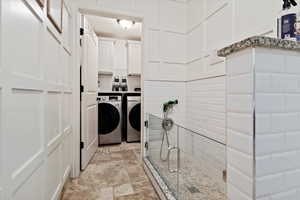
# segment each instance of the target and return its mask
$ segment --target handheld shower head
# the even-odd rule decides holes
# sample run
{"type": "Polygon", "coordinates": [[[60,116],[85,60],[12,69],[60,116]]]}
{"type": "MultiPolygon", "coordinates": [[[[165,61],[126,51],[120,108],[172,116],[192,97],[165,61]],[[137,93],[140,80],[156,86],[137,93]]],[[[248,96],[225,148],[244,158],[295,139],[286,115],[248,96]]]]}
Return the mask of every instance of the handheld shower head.
{"type": "Polygon", "coordinates": [[[290,0],[290,2],[293,6],[297,6],[297,2],[294,0],[290,0]]]}
{"type": "Polygon", "coordinates": [[[294,0],[283,0],[283,9],[287,9],[291,8],[291,4],[293,6],[297,6],[298,5],[296,1],[294,0]]]}
{"type": "Polygon", "coordinates": [[[175,101],[169,101],[163,104],[163,112],[165,113],[169,111],[173,106],[178,104],[178,100],[173,100],[175,101]]]}

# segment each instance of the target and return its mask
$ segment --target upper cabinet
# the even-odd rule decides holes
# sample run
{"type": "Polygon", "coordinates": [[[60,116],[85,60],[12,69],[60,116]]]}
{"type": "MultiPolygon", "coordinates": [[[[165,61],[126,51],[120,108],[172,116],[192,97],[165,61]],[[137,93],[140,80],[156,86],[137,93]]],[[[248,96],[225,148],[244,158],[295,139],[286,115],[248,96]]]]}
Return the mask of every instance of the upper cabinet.
{"type": "Polygon", "coordinates": [[[112,73],[114,68],[114,48],[115,40],[111,39],[101,39],[103,38],[99,39],[99,66],[98,70],[103,73],[112,73]]]}
{"type": "Polygon", "coordinates": [[[141,73],[141,67],[142,61],[141,56],[141,42],[135,41],[128,41],[128,49],[127,53],[128,57],[128,66],[127,71],[128,69],[128,75],[140,75],[141,73]]]}
{"type": "Polygon", "coordinates": [[[141,66],[142,62],[141,55],[141,41],[132,41],[122,40],[110,38],[99,38],[99,65],[98,72],[104,74],[110,74],[117,73],[115,74],[140,75],[141,73],[141,66]]]}
{"type": "Polygon", "coordinates": [[[127,41],[125,40],[116,40],[115,47],[115,67],[113,67],[117,70],[125,70],[126,72],[127,66],[127,41]]]}

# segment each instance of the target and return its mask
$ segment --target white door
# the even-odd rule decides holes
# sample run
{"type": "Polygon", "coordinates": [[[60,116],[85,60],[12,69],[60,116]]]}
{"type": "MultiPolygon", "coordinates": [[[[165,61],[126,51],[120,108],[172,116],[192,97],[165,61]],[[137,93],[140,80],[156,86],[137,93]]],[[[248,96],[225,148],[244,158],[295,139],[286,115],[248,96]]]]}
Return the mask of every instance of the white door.
{"type": "Polygon", "coordinates": [[[97,69],[98,61],[98,41],[97,37],[92,28],[84,16],[82,19],[84,29],[84,33],[82,37],[82,55],[81,78],[81,82],[83,90],[81,94],[81,158],[81,170],[85,169],[87,165],[93,156],[97,149],[98,145],[98,115],[97,92],[97,83],[98,73],[97,69]]]}

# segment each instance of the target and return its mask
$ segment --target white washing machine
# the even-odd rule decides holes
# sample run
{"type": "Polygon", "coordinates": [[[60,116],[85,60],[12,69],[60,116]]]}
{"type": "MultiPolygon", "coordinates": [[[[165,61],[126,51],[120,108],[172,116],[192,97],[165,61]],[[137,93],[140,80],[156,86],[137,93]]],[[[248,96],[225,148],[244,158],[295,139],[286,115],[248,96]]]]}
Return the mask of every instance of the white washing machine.
{"type": "Polygon", "coordinates": [[[137,96],[128,96],[127,99],[127,142],[140,142],[141,136],[141,97],[137,96]]]}
{"type": "Polygon", "coordinates": [[[117,144],[122,142],[122,134],[121,129],[122,121],[121,96],[99,96],[98,101],[99,99],[98,108],[99,106],[98,112],[99,122],[98,129],[99,139],[99,143],[100,145],[111,144],[117,144]]]}

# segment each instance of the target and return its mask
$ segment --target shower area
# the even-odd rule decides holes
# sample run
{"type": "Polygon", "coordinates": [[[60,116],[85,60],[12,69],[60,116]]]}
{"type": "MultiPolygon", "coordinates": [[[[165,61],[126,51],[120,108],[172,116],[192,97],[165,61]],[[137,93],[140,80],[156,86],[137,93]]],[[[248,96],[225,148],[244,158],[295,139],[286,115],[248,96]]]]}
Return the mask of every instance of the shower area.
{"type": "Polygon", "coordinates": [[[176,124],[171,119],[165,120],[167,117],[161,118],[151,114],[147,114],[145,142],[145,151],[144,162],[149,172],[167,200],[226,200],[226,179],[227,175],[226,164],[226,146],[225,144],[215,140],[176,124]]]}

